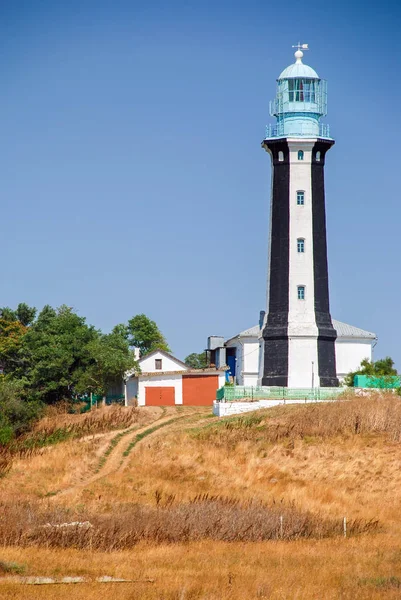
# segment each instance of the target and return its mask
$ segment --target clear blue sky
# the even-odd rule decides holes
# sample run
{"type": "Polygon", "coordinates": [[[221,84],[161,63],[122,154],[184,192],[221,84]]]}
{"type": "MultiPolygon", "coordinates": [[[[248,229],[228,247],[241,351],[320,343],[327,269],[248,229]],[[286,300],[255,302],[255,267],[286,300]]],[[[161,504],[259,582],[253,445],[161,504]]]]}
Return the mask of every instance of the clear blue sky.
{"type": "Polygon", "coordinates": [[[208,334],[232,335],[255,324],[265,303],[270,176],[269,157],[260,147],[277,76],[293,59],[292,43],[307,42],[311,48],[304,60],[328,81],[329,123],[336,142],[326,161],[326,183],[331,311],[334,318],[378,333],[376,357],[391,355],[401,369],[400,322],[401,289],[400,268],[401,165],[400,154],[401,111],[400,43],[401,7],[398,1],[367,2],[332,0],[314,3],[259,0],[235,1],[71,0],[67,2],[3,0],[0,6],[0,85],[1,305],[15,306],[20,300],[40,308],[45,304],[71,306],[104,331],[142,311],[157,322],[178,358],[204,348],[208,334]]]}

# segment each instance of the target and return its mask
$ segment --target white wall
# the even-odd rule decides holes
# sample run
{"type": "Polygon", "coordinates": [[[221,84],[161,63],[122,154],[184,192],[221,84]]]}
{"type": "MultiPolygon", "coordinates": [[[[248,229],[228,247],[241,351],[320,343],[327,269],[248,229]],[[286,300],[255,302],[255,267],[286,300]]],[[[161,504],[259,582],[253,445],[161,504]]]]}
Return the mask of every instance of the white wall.
{"type": "Polygon", "coordinates": [[[289,335],[318,335],[315,319],[314,294],[313,243],[311,172],[312,149],[316,140],[289,140],[290,160],[290,192],[289,256],[289,335]],[[305,242],[305,253],[297,253],[297,238],[303,238],[305,242]],[[298,285],[305,285],[305,300],[298,300],[297,293],[298,285]],[[297,205],[297,190],[305,191],[304,205],[297,205]],[[298,150],[303,150],[305,157],[302,161],[298,160],[298,150]]]}
{"type": "Polygon", "coordinates": [[[317,343],[318,329],[315,321],[313,247],[312,208],[311,170],[312,151],[315,141],[294,140],[289,142],[290,156],[290,216],[289,239],[290,244],[289,283],[289,321],[288,325],[289,349],[288,386],[297,388],[312,387],[312,361],[314,365],[314,386],[319,387],[317,343]],[[297,238],[303,238],[305,242],[305,250],[302,254],[297,252],[297,238]],[[298,285],[305,285],[305,300],[298,300],[298,285]],[[297,194],[299,190],[304,191],[304,205],[297,205],[297,194]],[[304,160],[298,160],[298,150],[304,150],[304,160]]]}
{"type": "Polygon", "coordinates": [[[372,359],[372,340],[361,340],[341,338],[337,338],[335,343],[336,359],[336,364],[337,374],[339,378],[343,378],[351,371],[357,370],[362,360],[366,358],[371,361],[372,359]]]}
{"type": "Polygon", "coordinates": [[[289,337],[289,366],[288,387],[293,388],[312,388],[312,362],[314,363],[313,367],[314,371],[314,382],[313,387],[319,387],[320,380],[318,374],[317,341],[317,337],[295,337],[289,337]]]}
{"type": "MultiPolygon", "coordinates": [[[[305,399],[288,399],[284,400],[263,400],[252,402],[213,402],[213,414],[220,417],[228,416],[248,412],[256,411],[256,410],[269,408],[281,405],[294,404],[306,404],[305,399]]],[[[330,402],[334,399],[326,399],[324,400],[317,400],[313,402],[330,402]]]]}
{"type": "Polygon", "coordinates": [[[224,386],[225,384],[225,372],[219,372],[218,375],[218,387],[220,388],[224,386]]]}
{"type": "Polygon", "coordinates": [[[143,373],[152,372],[158,372],[161,370],[156,370],[155,365],[155,359],[162,359],[162,371],[184,371],[188,368],[184,366],[178,362],[160,352],[156,352],[148,357],[145,357],[138,362],[143,373]]]}
{"type": "Polygon", "coordinates": [[[145,387],[175,387],[175,404],[183,404],[182,389],[182,375],[177,374],[175,375],[162,375],[154,377],[139,376],[138,397],[138,406],[145,406],[145,387]]]}
{"type": "Polygon", "coordinates": [[[259,357],[259,340],[254,338],[243,338],[243,358],[242,369],[244,377],[247,375],[258,375],[259,357]]]}
{"type": "Polygon", "coordinates": [[[236,348],[236,382],[238,385],[253,386],[257,385],[259,366],[259,341],[257,337],[248,336],[250,337],[234,338],[225,345],[229,348],[236,348]]]}

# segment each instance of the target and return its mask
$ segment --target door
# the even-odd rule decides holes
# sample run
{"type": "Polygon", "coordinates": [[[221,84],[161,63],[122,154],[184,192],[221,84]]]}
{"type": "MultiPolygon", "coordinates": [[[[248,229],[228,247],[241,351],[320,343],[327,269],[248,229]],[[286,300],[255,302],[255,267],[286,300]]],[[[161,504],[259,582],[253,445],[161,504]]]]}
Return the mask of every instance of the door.
{"type": "Polygon", "coordinates": [[[175,406],[175,387],[145,387],[145,405],[150,406],[175,406]]]}
{"type": "Polygon", "coordinates": [[[218,375],[214,375],[208,376],[204,375],[186,376],[184,374],[182,379],[183,385],[183,405],[202,406],[211,406],[216,398],[216,392],[218,388],[218,375]]]}

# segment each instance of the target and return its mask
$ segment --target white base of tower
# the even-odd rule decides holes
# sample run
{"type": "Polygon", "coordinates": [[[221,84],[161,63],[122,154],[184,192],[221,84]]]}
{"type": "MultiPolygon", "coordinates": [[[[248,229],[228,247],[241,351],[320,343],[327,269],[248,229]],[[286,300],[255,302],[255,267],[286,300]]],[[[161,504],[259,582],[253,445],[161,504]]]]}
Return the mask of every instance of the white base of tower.
{"type": "Polygon", "coordinates": [[[317,336],[293,337],[289,335],[289,357],[288,380],[288,387],[293,388],[305,388],[320,387],[320,382],[317,374],[318,368],[317,336]]]}

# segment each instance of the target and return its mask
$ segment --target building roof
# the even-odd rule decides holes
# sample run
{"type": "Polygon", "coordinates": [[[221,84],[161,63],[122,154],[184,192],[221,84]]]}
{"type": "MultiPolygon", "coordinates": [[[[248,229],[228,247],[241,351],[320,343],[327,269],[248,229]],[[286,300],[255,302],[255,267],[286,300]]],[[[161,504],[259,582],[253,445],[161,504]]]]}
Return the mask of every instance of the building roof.
{"type": "Polygon", "coordinates": [[[155,354],[159,353],[169,358],[182,366],[187,370],[189,367],[182,361],[178,359],[171,354],[161,349],[155,349],[155,350],[141,357],[138,362],[139,364],[146,359],[147,359],[155,354]]]}
{"type": "Polygon", "coordinates": [[[142,377],[148,378],[151,377],[169,376],[174,375],[190,376],[203,375],[210,375],[222,373],[226,371],[227,367],[218,368],[210,367],[212,368],[198,369],[189,369],[185,371],[180,370],[178,371],[163,371],[147,372],[130,375],[132,376],[141,378],[142,377]]]}
{"type": "Polygon", "coordinates": [[[285,69],[283,70],[278,79],[299,78],[308,78],[319,79],[319,77],[315,70],[309,66],[302,63],[302,59],[303,53],[299,51],[295,52],[296,62],[290,65],[285,69]]]}
{"type": "MultiPolygon", "coordinates": [[[[337,337],[342,338],[350,338],[369,339],[373,340],[377,338],[376,334],[351,325],[332,319],[333,326],[337,333],[337,337]]],[[[260,332],[259,324],[255,326],[245,330],[227,340],[228,341],[234,340],[235,338],[250,337],[258,337],[260,332]]]]}
{"type": "Polygon", "coordinates": [[[375,339],[377,338],[376,334],[362,329],[339,321],[332,319],[333,327],[336,329],[338,338],[339,337],[354,338],[375,339]]]}
{"type": "Polygon", "coordinates": [[[237,338],[248,337],[258,337],[259,335],[260,329],[259,325],[255,325],[255,326],[245,330],[236,335],[229,338],[226,342],[233,340],[237,338]]]}
{"type": "MultiPolygon", "coordinates": [[[[186,373],[189,369],[188,365],[183,362],[175,357],[171,354],[161,349],[155,349],[155,350],[141,357],[138,361],[139,366],[144,360],[156,354],[161,354],[173,360],[176,364],[180,365],[186,369],[177,371],[177,373],[181,373],[185,372],[186,373]]],[[[134,377],[138,375],[138,372],[136,367],[124,372],[124,380],[127,381],[130,377],[134,377]]],[[[170,373],[176,373],[172,371],[166,372],[168,371],[159,371],[159,370],[155,372],[159,374],[170,373]]],[[[149,375],[149,373],[146,374],[149,375]]]]}

